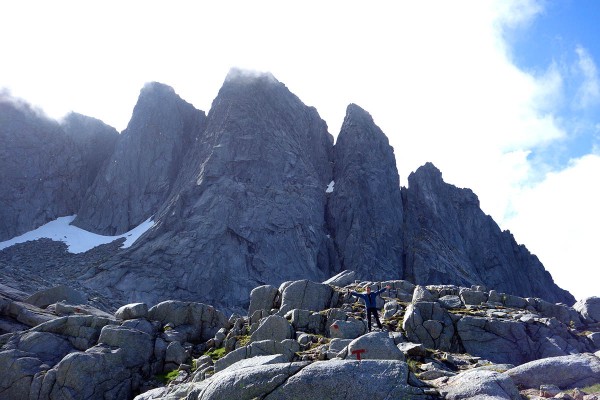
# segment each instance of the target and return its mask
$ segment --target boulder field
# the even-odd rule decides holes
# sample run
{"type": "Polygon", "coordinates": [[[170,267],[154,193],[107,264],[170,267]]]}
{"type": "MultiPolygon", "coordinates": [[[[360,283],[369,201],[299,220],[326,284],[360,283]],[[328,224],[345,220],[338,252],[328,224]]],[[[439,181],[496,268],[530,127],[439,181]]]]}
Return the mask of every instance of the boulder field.
{"type": "Polygon", "coordinates": [[[353,271],[346,271],[322,283],[305,280],[285,282],[279,287],[264,285],[251,290],[248,315],[233,314],[228,317],[210,305],[195,302],[167,301],[151,306],[141,302],[123,305],[112,315],[94,308],[84,296],[65,286],[30,295],[4,286],[0,287],[0,373],[0,398],[13,400],[104,399],[298,399],[448,399],[597,398],[593,386],[600,384],[600,324],[598,299],[594,297],[577,302],[574,307],[551,303],[539,298],[523,298],[478,286],[416,285],[404,280],[373,282],[355,280],[353,271]],[[349,293],[370,286],[375,289],[389,285],[379,298],[381,327],[368,332],[363,304],[349,293]]]}

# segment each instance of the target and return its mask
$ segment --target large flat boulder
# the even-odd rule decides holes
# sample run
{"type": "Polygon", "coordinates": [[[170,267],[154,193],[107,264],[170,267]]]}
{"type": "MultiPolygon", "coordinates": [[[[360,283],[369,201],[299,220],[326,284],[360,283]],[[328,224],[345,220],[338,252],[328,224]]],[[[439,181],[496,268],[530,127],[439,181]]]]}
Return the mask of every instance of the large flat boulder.
{"type": "Polygon", "coordinates": [[[395,360],[404,361],[405,357],[401,350],[396,345],[393,339],[389,336],[387,332],[372,332],[354,339],[348,346],[348,350],[347,359],[358,360],[395,360]]]}
{"type": "Polygon", "coordinates": [[[520,394],[517,388],[510,378],[500,373],[494,371],[475,369],[460,374],[449,379],[446,385],[439,390],[446,400],[512,400],[522,400],[520,394]]]}
{"type": "Polygon", "coordinates": [[[283,315],[289,311],[295,309],[299,309],[313,311],[322,311],[336,305],[338,298],[337,294],[331,286],[306,280],[300,280],[293,282],[285,287],[282,294],[282,303],[280,309],[279,314],[283,315]]]}
{"type": "Polygon", "coordinates": [[[600,322],[600,297],[593,296],[580,300],[574,304],[573,308],[580,313],[583,318],[587,321],[593,323],[600,322]]]}
{"type": "Polygon", "coordinates": [[[52,304],[62,301],[72,305],[86,304],[88,299],[86,295],[76,290],[64,285],[61,285],[37,292],[25,300],[28,303],[41,308],[44,308],[52,304]]]}
{"type": "Polygon", "coordinates": [[[361,400],[406,399],[417,398],[422,392],[408,384],[408,365],[402,361],[384,360],[367,360],[363,361],[334,359],[326,362],[315,362],[305,367],[285,381],[285,383],[266,396],[263,400],[285,400],[298,398],[305,400],[339,399],[352,400],[361,400]]]}
{"type": "Polygon", "coordinates": [[[150,308],[148,312],[148,319],[152,321],[158,321],[164,325],[171,323],[177,331],[185,332],[186,337],[184,341],[196,342],[199,341],[205,341],[215,336],[218,330],[229,325],[228,320],[223,313],[211,306],[195,302],[169,301],[164,301],[150,308]]]}
{"type": "Polygon", "coordinates": [[[544,384],[552,384],[557,386],[562,389],[566,389],[578,387],[584,387],[600,383],[600,359],[595,355],[588,353],[546,358],[533,361],[520,365],[505,372],[517,385],[527,388],[538,388],[544,384]]]}

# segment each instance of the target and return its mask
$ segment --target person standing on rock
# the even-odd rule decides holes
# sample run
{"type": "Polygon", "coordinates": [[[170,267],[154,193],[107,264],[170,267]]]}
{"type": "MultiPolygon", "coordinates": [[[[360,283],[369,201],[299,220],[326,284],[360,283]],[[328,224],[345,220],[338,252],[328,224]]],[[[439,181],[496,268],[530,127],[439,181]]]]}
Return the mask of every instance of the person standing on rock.
{"type": "Polygon", "coordinates": [[[384,288],[382,288],[372,293],[370,285],[366,287],[366,293],[360,293],[353,291],[350,292],[351,295],[355,297],[360,298],[364,301],[366,310],[368,329],[369,333],[371,330],[371,316],[374,316],[377,324],[380,330],[383,328],[379,319],[378,312],[376,304],[376,299],[378,295],[387,289],[388,290],[392,287],[388,285],[384,288]]]}

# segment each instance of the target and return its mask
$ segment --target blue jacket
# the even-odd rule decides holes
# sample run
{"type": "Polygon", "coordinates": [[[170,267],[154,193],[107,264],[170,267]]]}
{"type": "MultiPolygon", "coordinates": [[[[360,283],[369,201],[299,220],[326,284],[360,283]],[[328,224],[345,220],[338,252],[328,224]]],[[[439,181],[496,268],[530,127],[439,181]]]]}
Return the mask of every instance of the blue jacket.
{"type": "Polygon", "coordinates": [[[352,295],[356,297],[360,297],[364,301],[366,309],[373,308],[377,308],[376,303],[376,299],[379,294],[386,290],[386,288],[382,288],[382,289],[376,291],[372,291],[368,295],[365,291],[365,293],[359,293],[352,291],[351,294],[352,295]]]}

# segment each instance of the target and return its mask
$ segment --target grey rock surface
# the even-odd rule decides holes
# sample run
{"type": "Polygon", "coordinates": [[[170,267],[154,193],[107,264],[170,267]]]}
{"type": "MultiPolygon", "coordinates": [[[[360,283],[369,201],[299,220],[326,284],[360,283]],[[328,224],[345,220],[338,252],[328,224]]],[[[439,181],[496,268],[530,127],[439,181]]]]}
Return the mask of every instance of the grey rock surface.
{"type": "Polygon", "coordinates": [[[457,326],[457,332],[461,339],[467,353],[479,355],[487,358],[495,362],[519,364],[529,361],[533,358],[534,346],[532,341],[528,335],[526,329],[525,324],[515,321],[507,321],[491,320],[486,318],[469,316],[465,316],[458,321],[457,326]]]}
{"type": "Polygon", "coordinates": [[[87,298],[84,294],[65,285],[60,285],[55,287],[37,292],[26,299],[26,302],[41,308],[44,308],[51,304],[61,301],[65,301],[69,304],[84,304],[87,302],[87,298]]]}
{"type": "Polygon", "coordinates": [[[180,98],[171,87],[154,82],[147,84],[141,91],[131,119],[126,129],[120,136],[113,153],[97,175],[94,182],[88,190],[73,224],[84,229],[107,235],[121,234],[133,228],[154,214],[170,194],[188,149],[199,137],[203,131],[206,121],[205,114],[180,98]]]}
{"type": "Polygon", "coordinates": [[[33,305],[19,301],[14,301],[1,295],[0,296],[0,317],[5,317],[5,319],[15,327],[22,326],[28,328],[33,327],[39,324],[56,319],[56,315],[33,305]]]}
{"type": "Polygon", "coordinates": [[[101,332],[102,328],[107,325],[116,324],[114,320],[102,317],[90,316],[68,316],[55,319],[41,324],[31,329],[31,331],[40,332],[47,332],[57,334],[66,337],[74,348],[84,351],[96,344],[101,332]]]}
{"type": "Polygon", "coordinates": [[[117,348],[121,350],[122,365],[128,368],[137,366],[141,366],[148,362],[153,355],[154,351],[154,340],[153,336],[145,332],[135,329],[120,326],[106,325],[101,331],[98,341],[99,344],[104,344],[112,348],[117,348]]]}
{"type": "Polygon", "coordinates": [[[396,345],[387,332],[371,332],[354,339],[348,346],[348,353],[345,359],[358,360],[356,359],[367,360],[395,360],[404,361],[405,357],[401,350],[396,345]]]}
{"type": "Polygon", "coordinates": [[[73,349],[69,342],[61,336],[45,332],[29,332],[24,334],[13,336],[9,342],[0,348],[0,372],[0,398],[19,400],[24,399],[29,399],[30,389],[36,377],[44,373],[58,362],[73,349]]]}
{"type": "Polygon", "coordinates": [[[140,318],[146,318],[148,315],[148,306],[144,303],[131,303],[133,304],[128,304],[121,307],[115,312],[115,318],[119,320],[128,320],[140,318]]]}
{"type": "Polygon", "coordinates": [[[329,335],[331,338],[346,339],[354,339],[359,337],[367,332],[367,328],[366,324],[362,321],[352,319],[345,321],[335,320],[329,329],[329,335]]]}
{"type": "Polygon", "coordinates": [[[399,179],[394,152],[387,138],[368,113],[355,104],[350,104],[347,108],[345,118],[334,148],[334,157],[333,192],[328,194],[329,200],[328,204],[329,222],[339,254],[342,269],[355,271],[361,279],[379,280],[395,276],[403,277],[403,211],[399,179]]]}
{"type": "Polygon", "coordinates": [[[60,122],[61,126],[65,133],[74,143],[84,162],[83,168],[80,172],[80,186],[84,191],[91,186],[103,165],[113,153],[116,144],[119,139],[119,134],[115,129],[94,118],[77,113],[71,112],[60,122]]]}
{"type": "Polygon", "coordinates": [[[191,144],[169,198],[159,207],[147,212],[155,215],[156,226],[145,234],[143,243],[124,252],[119,259],[89,271],[87,284],[109,296],[126,297],[128,302],[141,301],[150,304],[170,298],[209,302],[220,308],[235,308],[241,312],[248,309],[248,294],[254,287],[267,283],[277,285],[284,281],[308,277],[321,281],[332,275],[330,264],[335,255],[325,224],[326,188],[331,179],[331,157],[333,139],[315,109],[305,105],[282,84],[269,75],[249,77],[234,71],[227,78],[211,108],[204,133],[191,144]],[[204,290],[215,286],[218,290],[204,290]]]}
{"type": "Polygon", "coordinates": [[[331,286],[306,280],[300,280],[290,284],[283,290],[282,297],[282,302],[279,313],[284,314],[291,310],[296,309],[315,311],[319,311],[324,310],[336,305],[338,297],[335,291],[331,286]]]}
{"type": "Polygon", "coordinates": [[[539,297],[548,301],[572,304],[576,301],[571,294],[556,285],[537,257],[533,255],[522,245],[518,245],[510,232],[501,230],[493,220],[481,210],[477,196],[471,190],[458,188],[443,181],[441,172],[430,162],[411,173],[408,179],[408,188],[403,188],[405,227],[404,235],[405,239],[406,258],[404,279],[419,284],[454,284],[466,286],[482,283],[499,291],[524,297],[539,297]]]}
{"type": "Polygon", "coordinates": [[[406,363],[400,361],[384,360],[367,360],[363,361],[341,360],[332,360],[327,362],[313,363],[303,368],[297,373],[292,376],[282,385],[266,396],[264,400],[280,400],[298,398],[309,400],[326,399],[336,399],[359,400],[367,398],[377,400],[402,398],[407,399],[419,399],[423,392],[408,385],[408,368],[406,363]],[[312,382],[308,386],[306,382],[312,382]]]}
{"type": "Polygon", "coordinates": [[[408,339],[411,341],[424,344],[427,348],[435,348],[443,350],[456,350],[458,346],[455,339],[455,329],[454,322],[447,310],[442,307],[438,302],[430,302],[420,301],[411,304],[407,307],[402,325],[408,339]]]}
{"type": "Polygon", "coordinates": [[[250,341],[274,340],[278,341],[282,341],[287,339],[291,339],[295,337],[294,331],[288,320],[278,315],[271,315],[261,320],[261,321],[257,329],[251,334],[250,341]]]}
{"type": "Polygon", "coordinates": [[[134,373],[123,365],[120,350],[112,350],[98,346],[92,348],[85,352],[70,353],[54,368],[55,372],[44,377],[42,386],[49,387],[49,398],[54,399],[68,398],[74,393],[78,398],[89,399],[120,398],[124,399],[132,397],[133,392],[137,389],[134,373]]]}
{"type": "Polygon", "coordinates": [[[29,105],[2,92],[0,96],[0,169],[2,173],[2,185],[0,189],[0,242],[38,227],[58,217],[75,214],[79,206],[82,194],[85,190],[81,185],[81,175],[85,168],[86,162],[72,138],[64,132],[60,125],[29,105]]]}
{"type": "Polygon", "coordinates": [[[150,308],[148,312],[148,319],[152,321],[158,321],[164,326],[171,323],[175,330],[184,333],[185,337],[183,341],[195,342],[207,340],[213,337],[219,329],[229,326],[229,322],[223,313],[211,306],[200,303],[192,302],[170,301],[164,301],[150,308]]]}
{"type": "MultiPolygon", "coordinates": [[[[24,231],[62,215],[78,214],[76,225],[101,233],[123,232],[152,216],[155,225],[131,247],[99,256],[95,250],[81,257],[44,249],[31,253],[32,245],[0,251],[0,281],[28,291],[46,289],[67,280],[112,313],[120,305],[136,302],[155,304],[168,299],[205,302],[227,312],[245,313],[249,306],[248,294],[254,287],[304,279],[320,282],[351,267],[358,279],[401,279],[422,285],[453,284],[480,290],[483,284],[507,295],[508,304],[522,305],[526,297],[573,304],[573,296],[556,286],[538,259],[481,211],[474,192],[445,183],[439,170],[429,162],[410,175],[408,187],[400,189],[393,149],[367,111],[350,104],[336,145],[315,108],[308,107],[270,74],[247,74],[231,71],[214,101],[207,117],[181,98],[169,87],[155,82],[143,88],[127,129],[120,135],[99,121],[73,114],[62,124],[48,120],[23,104],[2,100],[0,136],[8,144],[0,149],[0,171],[8,170],[7,185],[0,189],[0,239],[24,231]],[[50,277],[40,276],[39,272],[55,264],[60,274],[50,277]]],[[[578,321],[560,311],[556,319],[578,321]]],[[[403,290],[398,299],[406,302],[411,294],[403,290]]]]}
{"type": "Polygon", "coordinates": [[[277,363],[273,364],[266,364],[228,369],[214,377],[208,382],[202,383],[195,388],[190,389],[187,399],[204,399],[208,400],[227,399],[238,399],[249,400],[263,396],[271,392],[285,382],[291,376],[297,373],[304,365],[300,363],[277,363]]]}
{"type": "Polygon", "coordinates": [[[475,369],[458,375],[449,379],[448,383],[440,390],[447,400],[475,400],[479,399],[490,400],[519,400],[522,398],[517,388],[510,378],[498,372],[475,369]]]}
{"type": "Polygon", "coordinates": [[[275,304],[275,300],[279,293],[278,289],[270,285],[264,285],[254,288],[250,293],[250,305],[248,311],[248,315],[252,315],[255,311],[260,310],[266,311],[267,313],[271,311],[275,304]]]}
{"type": "Polygon", "coordinates": [[[573,307],[577,312],[579,312],[584,319],[589,322],[600,322],[600,297],[593,296],[581,300],[575,303],[573,307]]]}
{"type": "Polygon", "coordinates": [[[356,272],[351,270],[345,270],[332,277],[322,282],[322,283],[336,286],[343,287],[350,284],[354,282],[357,277],[356,272]]]}
{"type": "Polygon", "coordinates": [[[268,340],[252,342],[248,345],[237,349],[229,353],[215,362],[215,372],[221,371],[233,364],[241,360],[258,356],[273,355],[283,355],[287,361],[292,361],[295,356],[295,352],[299,351],[300,347],[297,341],[289,339],[281,341],[268,340]]]}
{"type": "Polygon", "coordinates": [[[541,359],[529,362],[518,366],[505,372],[516,384],[528,388],[538,388],[544,384],[552,384],[556,385],[562,389],[591,386],[600,383],[600,359],[592,354],[587,353],[583,354],[579,354],[555,357],[541,359]]]}

